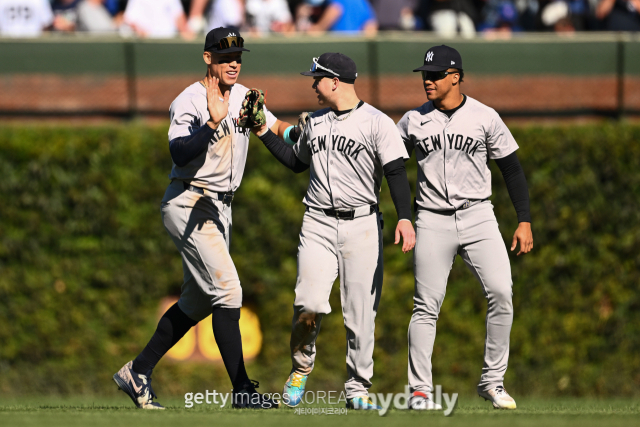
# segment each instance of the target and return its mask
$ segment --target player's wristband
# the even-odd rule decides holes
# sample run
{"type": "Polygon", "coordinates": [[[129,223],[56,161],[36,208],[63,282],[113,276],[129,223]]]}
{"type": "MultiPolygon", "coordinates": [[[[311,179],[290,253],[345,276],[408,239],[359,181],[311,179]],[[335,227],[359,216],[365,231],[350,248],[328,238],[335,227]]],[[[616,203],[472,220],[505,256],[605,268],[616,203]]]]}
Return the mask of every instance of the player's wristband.
{"type": "Polygon", "coordinates": [[[300,133],[298,127],[292,125],[285,130],[284,135],[284,141],[290,145],[295,145],[300,137],[300,133]]]}
{"type": "Polygon", "coordinates": [[[291,145],[295,145],[296,142],[291,139],[290,136],[290,132],[293,130],[294,126],[291,126],[287,128],[284,133],[284,140],[287,144],[291,145]]]}

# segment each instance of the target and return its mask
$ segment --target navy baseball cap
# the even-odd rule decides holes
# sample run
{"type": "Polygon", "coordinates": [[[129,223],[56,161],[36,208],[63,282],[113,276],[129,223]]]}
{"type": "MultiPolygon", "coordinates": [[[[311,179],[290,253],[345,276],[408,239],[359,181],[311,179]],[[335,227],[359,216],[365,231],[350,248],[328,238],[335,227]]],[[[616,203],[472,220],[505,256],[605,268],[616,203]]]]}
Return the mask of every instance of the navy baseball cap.
{"type": "Polygon", "coordinates": [[[439,46],[435,46],[429,49],[425,54],[424,65],[413,70],[414,72],[423,71],[443,71],[453,67],[462,71],[462,60],[458,51],[451,47],[443,45],[439,46]]]}
{"type": "Polygon", "coordinates": [[[212,30],[207,33],[205,41],[204,51],[219,53],[229,53],[243,51],[250,51],[244,47],[244,39],[242,38],[238,29],[231,27],[227,28],[223,27],[219,27],[212,30]]]}
{"type": "Polygon", "coordinates": [[[311,67],[309,71],[301,72],[300,74],[305,76],[320,77],[337,77],[339,80],[352,83],[357,77],[357,71],[355,62],[352,59],[345,55],[340,53],[324,53],[318,58],[314,58],[311,67]]]}

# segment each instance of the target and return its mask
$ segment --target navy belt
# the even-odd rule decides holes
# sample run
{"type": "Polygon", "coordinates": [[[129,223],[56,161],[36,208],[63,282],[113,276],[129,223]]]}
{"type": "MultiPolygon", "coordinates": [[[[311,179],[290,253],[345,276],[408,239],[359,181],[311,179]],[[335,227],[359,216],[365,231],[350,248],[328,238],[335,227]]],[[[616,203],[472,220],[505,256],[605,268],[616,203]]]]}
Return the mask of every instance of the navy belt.
{"type": "MultiPolygon", "coordinates": [[[[234,197],[234,192],[224,192],[226,193],[212,192],[210,191],[208,195],[214,196],[213,198],[223,202],[223,204],[230,206],[232,201],[234,197]]],[[[194,186],[187,182],[183,182],[183,189],[191,191],[202,195],[206,195],[204,189],[199,187],[194,186]]]]}
{"type": "MultiPolygon", "coordinates": [[[[340,211],[333,209],[315,209],[323,211],[326,215],[330,217],[334,217],[338,219],[355,219],[355,210],[344,211],[340,211]]],[[[378,208],[377,205],[370,205],[370,215],[377,211],[378,208]]],[[[307,207],[305,211],[309,211],[309,207],[307,207]]]]}

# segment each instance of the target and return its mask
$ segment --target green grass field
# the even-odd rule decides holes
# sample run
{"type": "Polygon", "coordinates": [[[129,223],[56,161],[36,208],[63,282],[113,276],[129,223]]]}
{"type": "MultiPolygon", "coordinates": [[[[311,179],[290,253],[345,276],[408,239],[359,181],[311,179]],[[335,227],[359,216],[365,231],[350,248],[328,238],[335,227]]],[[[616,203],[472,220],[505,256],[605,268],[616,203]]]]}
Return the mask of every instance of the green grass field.
{"type": "MultiPolygon", "coordinates": [[[[417,425],[440,426],[568,426],[587,427],[640,425],[640,401],[629,399],[615,399],[603,400],[572,398],[551,400],[518,398],[518,409],[514,411],[504,411],[494,410],[489,403],[477,397],[461,397],[453,415],[445,418],[441,412],[418,413],[409,411],[391,410],[382,418],[375,412],[362,412],[350,411],[345,415],[296,415],[293,409],[283,408],[268,411],[221,409],[205,404],[186,409],[182,399],[163,399],[159,401],[168,407],[166,411],[145,411],[136,409],[124,394],[119,398],[92,398],[88,397],[66,398],[45,397],[41,398],[0,398],[0,426],[104,426],[125,425],[162,427],[167,426],[225,426],[250,427],[295,425],[300,426],[325,426],[346,425],[354,427],[363,426],[400,426],[417,425]]],[[[330,407],[321,404],[313,407],[330,407]]]]}

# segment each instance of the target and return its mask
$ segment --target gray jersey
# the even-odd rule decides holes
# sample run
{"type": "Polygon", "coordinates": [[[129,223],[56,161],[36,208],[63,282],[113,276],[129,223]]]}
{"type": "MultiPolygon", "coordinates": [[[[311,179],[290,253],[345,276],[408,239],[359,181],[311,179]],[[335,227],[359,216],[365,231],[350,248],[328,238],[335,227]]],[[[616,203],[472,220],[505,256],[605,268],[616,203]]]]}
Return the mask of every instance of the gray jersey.
{"type": "Polygon", "coordinates": [[[464,105],[453,114],[451,118],[434,107],[432,102],[427,102],[420,107],[406,113],[397,125],[409,153],[415,149],[418,166],[417,204],[427,209],[439,211],[457,209],[464,206],[466,202],[487,199],[491,194],[491,175],[487,160],[503,158],[517,150],[518,146],[508,129],[495,110],[468,96],[464,105]]]}
{"type": "Polygon", "coordinates": [[[346,210],[377,203],[383,174],[383,166],[389,162],[401,158],[408,159],[408,155],[396,126],[390,118],[370,105],[366,103],[352,113],[338,117],[329,108],[317,111],[311,117],[303,134],[294,147],[295,153],[299,160],[310,165],[310,181],[308,190],[303,202],[307,206],[315,208],[346,210]]]}
{"type": "MultiPolygon", "coordinates": [[[[179,167],[174,164],[169,178],[190,181],[195,185],[216,192],[236,191],[239,186],[243,176],[247,156],[250,133],[250,129],[241,128],[237,126],[238,117],[242,102],[248,90],[245,86],[236,83],[231,89],[227,116],[220,124],[214,133],[207,151],[203,153],[183,167],[179,167]]],[[[172,102],[170,109],[171,124],[169,130],[169,140],[190,135],[204,125],[210,118],[207,106],[206,88],[198,81],[187,88],[172,102]]],[[[269,129],[277,122],[275,116],[264,107],[269,129]]]]}

